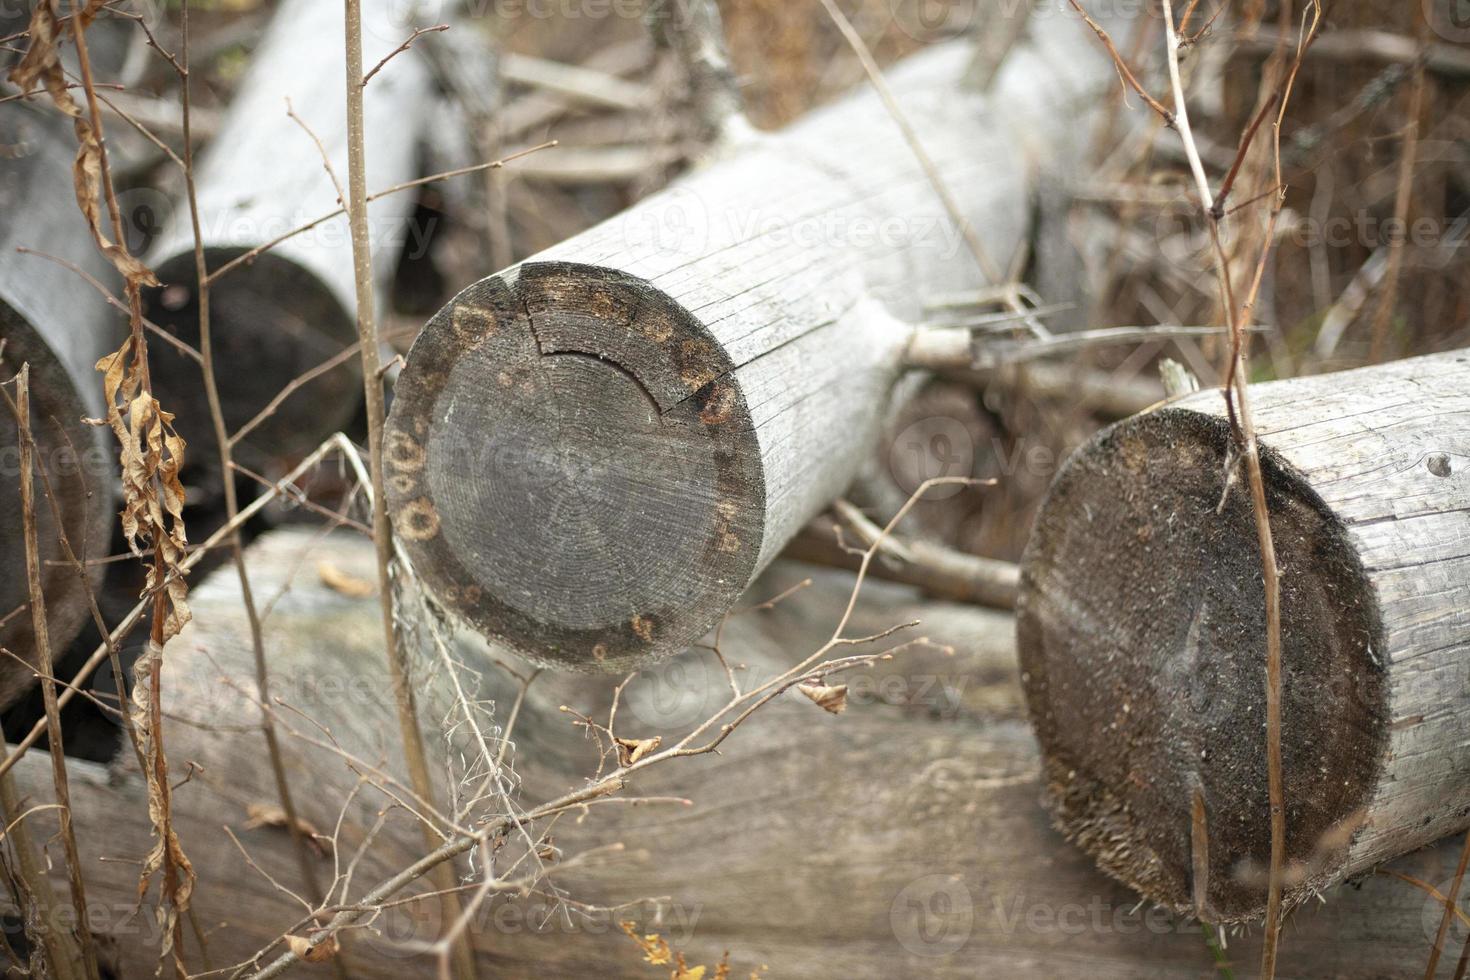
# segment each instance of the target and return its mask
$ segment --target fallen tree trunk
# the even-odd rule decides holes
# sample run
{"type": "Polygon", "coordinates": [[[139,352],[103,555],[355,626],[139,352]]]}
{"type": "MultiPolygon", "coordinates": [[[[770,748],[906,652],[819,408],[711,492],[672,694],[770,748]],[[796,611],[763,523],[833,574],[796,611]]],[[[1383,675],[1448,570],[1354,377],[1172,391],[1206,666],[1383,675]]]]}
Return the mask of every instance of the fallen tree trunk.
{"type": "MultiPolygon", "coordinates": [[[[1270,836],[1266,768],[1264,592],[1250,496],[1235,468],[1221,393],[1213,390],[1107,429],[1068,461],[1043,506],[1023,564],[1018,630],[1027,696],[1047,762],[1049,798],[1060,826],[1113,874],[1158,902],[1214,920],[1248,919],[1264,909],[1270,836]]],[[[1278,564],[1282,570],[1283,755],[1287,834],[1286,901],[1295,905],[1326,886],[1470,825],[1470,752],[1464,737],[1470,707],[1470,552],[1464,527],[1470,496],[1464,474],[1470,441],[1459,421],[1470,408],[1470,355],[1454,352],[1344,373],[1267,384],[1252,388],[1278,564]]]]}
{"type": "MultiPolygon", "coordinates": [[[[342,12],[336,4],[293,0],[278,7],[219,132],[198,161],[196,181],[202,240],[211,275],[256,249],[270,248],[211,282],[211,323],[218,385],[227,428],[232,434],[262,411],[289,381],[324,363],[356,340],[353,258],[345,213],[281,241],[282,236],[341,207],[336,181],[346,181],[345,54],[340,44],[326,43],[342,34],[342,12]]],[[[398,53],[365,87],[364,106],[370,190],[381,190],[418,176],[420,142],[433,90],[429,70],[415,50],[398,53]]],[[[240,446],[274,458],[309,449],[353,418],[362,388],[356,358],[350,358],[283,402],[240,446]]],[[[195,240],[187,200],[181,200],[148,256],[164,286],[148,293],[147,315],[192,345],[199,341],[195,240]]],[[[171,348],[156,344],[152,358],[155,386],[162,402],[173,407],[195,463],[215,460],[214,437],[198,364],[171,348]]],[[[428,230],[411,224],[416,200],[412,193],[396,193],[369,202],[375,281],[381,301],[404,247],[423,247],[428,230]]],[[[392,0],[363,3],[365,60],[372,66],[409,37],[414,26],[392,0]]]]}
{"type": "MultiPolygon", "coordinates": [[[[80,559],[99,558],[108,552],[115,469],[103,430],[83,423],[83,417],[103,415],[101,379],[94,369],[95,360],[119,346],[123,322],[108,310],[102,296],[83,276],[106,281],[110,276],[79,209],[70,176],[76,145],[62,119],[24,101],[0,104],[0,215],[0,336],[0,380],[8,380],[27,362],[31,369],[32,433],[36,446],[34,485],[41,488],[43,471],[54,494],[49,500],[38,491],[36,520],[50,643],[58,658],[87,616],[86,591],[97,575],[81,575],[58,540],[61,529],[80,559]],[[83,275],[53,260],[73,264],[83,275]],[[16,254],[20,247],[39,254],[16,254]],[[58,529],[52,503],[61,517],[58,529]]],[[[19,485],[19,434],[13,415],[0,406],[0,646],[21,657],[0,656],[0,708],[9,707],[34,682],[35,644],[29,606],[19,485]]]]}
{"type": "Polygon", "coordinates": [[[534,661],[563,668],[620,670],[671,654],[701,637],[800,528],[845,487],[875,444],[909,336],[925,298],[977,287],[1009,265],[1026,235],[1032,154],[1076,160],[1079,123],[1115,75],[1085,26],[1065,22],[1014,53],[988,96],[961,86],[971,49],[959,42],[918,56],[893,72],[892,88],[936,171],[928,174],[879,97],[865,90],[779,133],[756,136],[725,157],[621,215],[459,294],[420,334],[401,376],[387,434],[390,512],[420,572],[446,604],[484,631],[534,661]],[[933,182],[940,180],[981,248],[976,255],[933,182]]]}
{"type": "MultiPolygon", "coordinates": [[[[1144,905],[1049,829],[1036,800],[1042,778],[1018,683],[1010,616],[973,607],[921,601],[908,589],[869,582],[855,613],[853,633],[872,633],[919,618],[932,642],[846,676],[849,709],[835,718],[794,693],[765,707],[729,738],[717,756],[679,760],[636,776],[627,796],[690,798],[694,805],[594,806],[551,827],[562,860],[615,841],[627,846],[616,862],[553,873],[571,902],[563,905],[543,891],[493,898],[468,930],[484,975],[648,977],[651,969],[616,923],[635,919],[641,933],[658,932],[694,963],[712,964],[729,949],[734,976],[768,963],[772,975],[867,977],[1088,976],[1188,978],[1212,969],[1197,926],[1144,905]]],[[[246,555],[264,612],[282,743],[300,814],[324,835],[341,825],[338,861],[327,848],[317,859],[324,883],[353,868],[332,899],[346,905],[423,853],[392,743],[395,709],[379,669],[381,637],[377,598],[338,591],[375,577],[372,543],[353,534],[287,529],[261,537],[246,555]],[[361,777],[390,786],[396,800],[361,777]]],[[[290,837],[270,813],[276,790],[256,725],[253,658],[236,576],[227,570],[202,581],[191,594],[196,621],[167,649],[164,678],[166,739],[174,779],[173,824],[200,877],[193,896],[195,918],[208,936],[207,961],[186,929],[185,959],[192,971],[238,964],[302,919],[305,910],[282,889],[305,893],[290,837]]],[[[144,783],[126,746],[111,767],[69,760],[72,803],[86,874],[89,926],[112,941],[120,976],[148,976],[156,967],[160,934],[146,908],[136,912],[138,861],[153,846],[144,783]]],[[[1282,953],[1282,975],[1376,979],[1423,955],[1438,920],[1438,904],[1402,881],[1377,876],[1294,915],[1282,953]]],[[[743,684],[775,675],[824,642],[848,601],[851,575],[778,562],[751,592],[750,603],[784,592],[809,575],[816,581],[771,608],[733,618],[723,645],[743,684]]],[[[530,687],[512,737],[522,804],[555,797],[595,772],[598,752],[562,705],[605,718],[614,683],[609,677],[546,673],[530,687]]],[[[623,690],[620,727],[633,737],[674,736],[711,714],[729,695],[725,670],[706,652],[651,669],[623,690]]],[[[352,977],[432,976],[435,962],[423,949],[443,930],[436,901],[393,906],[345,936],[344,963],[352,977]]],[[[1454,868],[1458,841],[1400,860],[1397,869],[1442,888],[1454,868]]],[[[33,751],[14,770],[28,807],[53,800],[48,759],[33,751]]],[[[497,668],[486,668],[480,691],[504,724],[517,687],[497,668]]],[[[1246,935],[1229,940],[1230,958],[1253,963],[1257,939],[1246,935]]],[[[437,719],[425,715],[437,766],[446,761],[437,719]]],[[[41,840],[55,824],[53,810],[28,816],[41,840]]],[[[485,652],[466,636],[459,651],[469,663],[485,652]]],[[[433,883],[421,879],[401,894],[429,894],[433,883]]]]}

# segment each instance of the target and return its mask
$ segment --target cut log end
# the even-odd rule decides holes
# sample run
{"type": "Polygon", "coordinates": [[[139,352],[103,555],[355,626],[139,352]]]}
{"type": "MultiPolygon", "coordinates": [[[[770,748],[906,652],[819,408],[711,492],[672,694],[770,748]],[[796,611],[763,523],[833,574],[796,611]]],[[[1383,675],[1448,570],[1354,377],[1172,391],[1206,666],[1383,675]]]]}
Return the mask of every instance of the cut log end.
{"type": "Polygon", "coordinates": [[[713,626],[750,580],[760,552],[765,506],[760,455],[745,399],[720,348],[690,313],[643,280],[602,268],[561,263],[532,263],[470,287],[428,323],[400,377],[386,435],[387,499],[396,529],[420,574],[448,607],[532,661],[560,669],[618,671],[683,650],[713,626]]]}
{"type": "MultiPolygon", "coordinates": [[[[1211,922],[1255,917],[1264,909],[1270,852],[1270,815],[1266,759],[1264,592],[1256,527],[1243,467],[1225,491],[1230,432],[1224,420],[1192,411],[1164,410],[1119,423],[1072,457],[1046,498],[1023,563],[1017,626],[1023,681],[1048,771],[1048,801],[1060,827],[1108,871],[1156,902],[1211,922]]],[[[1342,527],[1303,479],[1265,451],[1266,492],[1283,588],[1283,761],[1287,828],[1285,900],[1293,905],[1338,876],[1381,770],[1386,739],[1387,691],[1378,603],[1342,527]]]]}
{"type": "MultiPolygon", "coordinates": [[[[211,327],[218,388],[227,429],[233,433],[267,407],[286,384],[326,362],[357,339],[352,311],[345,309],[322,280],[303,266],[267,252],[224,275],[211,289],[211,327]]],[[[347,424],[357,409],[361,384],[358,358],[351,358],[286,399],[244,439],[235,452],[258,466],[260,457],[308,452],[327,434],[347,424]]],[[[198,364],[173,345],[157,342],[151,345],[156,393],[164,407],[176,415],[175,425],[194,450],[188,463],[210,467],[215,463],[214,436],[198,364]]],[[[180,253],[159,264],[155,272],[164,285],[145,291],[145,316],[196,349],[200,344],[198,291],[193,251],[180,253]]],[[[206,248],[207,267],[215,271],[248,251],[241,247],[206,248]]]]}
{"type": "MultiPolygon", "coordinates": [[[[80,576],[60,544],[55,516],[59,513],[68,540],[79,556],[94,557],[106,553],[111,512],[106,490],[111,484],[110,460],[95,430],[82,423],[86,405],[68,374],[44,340],[15,308],[0,298],[0,380],[9,381],[26,363],[30,366],[31,433],[35,443],[33,481],[36,509],[36,537],[41,559],[41,582],[53,655],[58,659],[87,617],[86,588],[98,575],[80,576]],[[47,479],[56,499],[46,497],[47,479]]],[[[20,495],[19,430],[12,412],[0,405],[0,652],[0,709],[12,705],[34,682],[39,655],[29,604],[23,515],[20,495]]]]}

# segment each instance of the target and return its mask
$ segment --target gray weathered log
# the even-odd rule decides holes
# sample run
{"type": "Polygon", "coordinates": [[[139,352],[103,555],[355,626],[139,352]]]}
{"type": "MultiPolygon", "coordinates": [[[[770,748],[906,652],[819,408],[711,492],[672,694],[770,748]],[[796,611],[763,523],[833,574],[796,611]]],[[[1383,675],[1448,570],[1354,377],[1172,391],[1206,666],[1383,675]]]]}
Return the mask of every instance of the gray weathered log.
{"type": "MultiPolygon", "coordinates": [[[[196,183],[207,265],[212,270],[342,206],[325,166],[323,155],[345,188],[347,142],[343,46],[326,41],[342,33],[340,6],[311,0],[291,0],[277,9],[217,135],[198,161],[196,183]],[[321,143],[288,115],[288,104],[321,143]]],[[[288,381],[325,361],[356,340],[353,265],[345,214],[277,244],[254,260],[225,274],[211,289],[211,320],[221,400],[228,430],[233,432],[261,411],[288,381]]],[[[364,105],[370,192],[419,177],[419,148],[432,96],[431,75],[416,50],[398,53],[366,86],[364,105]]],[[[309,448],[351,419],[358,407],[361,381],[353,358],[289,398],[241,444],[275,456],[309,448]]],[[[150,293],[147,314],[192,344],[198,340],[194,239],[186,200],[176,202],[148,256],[164,286],[150,293]]],[[[212,460],[213,435],[197,364],[158,344],[152,363],[159,398],[176,412],[181,433],[195,446],[195,461],[212,460]]],[[[391,279],[402,250],[422,247],[427,229],[413,225],[415,195],[399,192],[369,203],[376,283],[381,294],[391,279]]],[[[363,4],[365,62],[373,66],[411,35],[413,5],[375,0],[363,4]]]]}
{"type": "MultiPolygon", "coordinates": [[[[0,269],[0,377],[7,381],[25,362],[31,364],[32,433],[37,445],[36,465],[49,478],[67,537],[79,557],[97,559],[108,552],[115,468],[104,431],[81,420],[102,415],[101,379],[94,362],[121,342],[123,322],[86,279],[51,259],[68,262],[101,283],[113,279],[93,241],[75,198],[70,172],[77,144],[62,117],[27,102],[0,104],[0,269]],[[18,254],[19,247],[42,254],[18,254]]],[[[19,489],[18,431],[12,414],[0,406],[0,642],[27,663],[36,662],[25,572],[19,489]]],[[[50,641],[58,656],[86,618],[85,581],[64,557],[50,503],[38,492],[38,530],[50,641]]],[[[11,657],[0,655],[0,708],[10,705],[34,680],[31,670],[11,657]]]]}
{"type": "MultiPolygon", "coordinates": [[[[564,855],[620,840],[628,851],[614,866],[589,867],[554,878],[576,900],[634,907],[562,918],[543,895],[497,898],[470,929],[485,976],[647,978],[651,969],[615,924],[626,918],[666,937],[694,963],[712,964],[728,948],[736,977],[767,963],[772,976],[898,977],[1200,977],[1213,969],[1197,928],[1144,905],[1051,830],[1037,801],[1042,773],[1020,694],[1010,616],[966,606],[919,602],[908,589],[870,582],[851,628],[858,634],[917,619],[934,644],[836,679],[849,684],[849,708],[834,718],[795,694],[771,704],[728,739],[718,756],[682,760],[637,777],[627,794],[688,797],[695,805],[598,806],[553,828],[564,855]],[[643,897],[668,896],[661,918],[643,897]]],[[[277,798],[251,701],[253,657],[235,575],[228,570],[198,583],[192,597],[195,621],[167,650],[164,682],[176,828],[200,875],[193,902],[214,969],[241,961],[302,917],[302,907],[267,881],[304,892],[290,839],[280,827],[247,828],[246,807],[277,798]],[[223,829],[231,829],[260,870],[250,867],[223,829]],[[185,781],[189,760],[203,766],[185,781]]],[[[317,564],[369,581],[376,563],[370,542],[351,534],[288,529],[261,538],[246,554],[263,607],[289,771],[303,816],[329,833],[358,778],[341,756],[284,730],[326,742],[308,715],[366,764],[397,772],[392,701],[381,668],[377,599],[346,596],[322,584],[317,564]]],[[[94,929],[113,939],[122,976],[150,976],[155,968],[159,936],[146,909],[135,913],[138,859],[152,844],[142,781],[126,746],[110,768],[70,760],[71,788],[94,929]]],[[[1295,912],[1283,945],[1281,975],[1365,979],[1401,974],[1404,962],[1421,962],[1439,916],[1433,900],[1401,881],[1377,876],[1327,894],[1327,904],[1295,912]]],[[[852,576],[779,562],[751,589],[748,604],[779,594],[810,574],[816,581],[771,609],[731,619],[723,645],[744,683],[773,676],[822,644],[847,601],[852,576]]],[[[559,705],[605,715],[614,679],[548,672],[533,684],[516,727],[514,754],[524,803],[557,796],[596,769],[596,750],[559,705]]],[[[729,695],[724,671],[708,653],[690,654],[646,672],[624,690],[620,729],[629,737],[672,736],[704,718],[729,695]]],[[[389,980],[434,975],[434,961],[417,947],[438,935],[437,903],[394,909],[347,938],[349,975],[389,980]]],[[[349,901],[413,860],[423,848],[417,829],[401,810],[391,810],[353,876],[349,901]]],[[[367,786],[345,808],[343,870],[390,800],[367,786]]],[[[1443,889],[1456,861],[1457,841],[1397,861],[1395,868],[1443,889]]],[[[53,800],[48,760],[34,751],[14,771],[31,804],[53,800]]],[[[514,687],[491,667],[480,690],[504,722],[514,687]]],[[[1257,939],[1243,935],[1228,942],[1232,961],[1254,963],[1257,939]]],[[[55,825],[53,812],[31,815],[39,839],[55,825]]],[[[204,962],[188,937],[184,957],[197,972],[204,962]]],[[[321,857],[322,877],[331,878],[332,857],[321,857]]]]}
{"type": "MultiPolygon", "coordinates": [[[[925,299],[983,285],[980,264],[881,100],[866,89],[778,133],[761,135],[618,217],[466,290],[432,319],[417,341],[398,385],[388,436],[389,510],[418,568],[449,608],[528,658],[561,668],[618,670],[672,654],[703,635],[794,534],[847,485],[877,439],[906,341],[925,299]]],[[[1005,267],[1026,235],[1031,154],[1074,158],[1083,118],[1115,75],[1084,26],[1065,22],[1014,53],[988,95],[961,88],[969,46],[956,42],[918,56],[893,71],[892,86],[928,155],[994,265],[1005,267]]]]}
{"type": "MultiPolygon", "coordinates": [[[[1102,432],[1067,463],[1048,495],[1024,560],[1018,618],[1023,677],[1047,764],[1050,803],[1060,825],[1110,872],[1154,899],[1182,911],[1204,894],[1200,915],[1212,920],[1244,920],[1263,909],[1270,838],[1266,771],[1264,595],[1251,505],[1242,474],[1229,468],[1231,442],[1220,391],[1214,389],[1102,432]],[[1204,834],[1191,827],[1196,799],[1204,803],[1204,834]]],[[[1463,736],[1470,719],[1470,505],[1469,354],[1455,352],[1354,371],[1253,387],[1277,560],[1283,573],[1283,740],[1289,903],[1470,825],[1470,751],[1463,736]]]]}

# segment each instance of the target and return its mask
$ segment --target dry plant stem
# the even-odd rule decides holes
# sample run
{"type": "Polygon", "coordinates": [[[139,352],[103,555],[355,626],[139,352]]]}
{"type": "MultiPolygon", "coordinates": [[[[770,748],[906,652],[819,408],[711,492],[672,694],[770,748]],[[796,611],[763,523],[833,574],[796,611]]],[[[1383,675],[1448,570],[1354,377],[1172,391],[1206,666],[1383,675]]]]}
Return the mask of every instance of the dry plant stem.
{"type": "MultiPolygon", "coordinates": [[[[85,559],[77,554],[65,530],[58,496],[52,486],[46,467],[42,465],[35,468],[52,513],[59,543],[63,549],[66,561],[73,565],[81,582],[95,627],[103,638],[103,645],[112,670],[116,692],[128,691],[124,670],[117,647],[110,634],[90,582],[85,559]]],[[[130,713],[125,710],[117,710],[117,716],[141,766],[143,762],[143,749],[130,713]]],[[[13,415],[18,416],[18,406],[13,398],[0,389],[0,395],[13,415]]],[[[81,693],[74,683],[64,685],[65,691],[61,704],[75,692],[81,693]]]]}
{"type": "Polygon", "coordinates": [[[943,205],[962,233],[967,246],[988,283],[999,284],[1006,281],[1006,277],[985,250],[970,222],[966,218],[922,144],[917,133],[901,109],[883,77],[880,67],[866,44],[847,17],[832,0],[820,0],[823,7],[859,59],[870,82],[899,129],[943,205]]]}
{"type": "MultiPolygon", "coordinates": [[[[363,93],[369,77],[364,74],[362,51],[361,0],[345,0],[346,92],[348,143],[348,196],[344,203],[348,212],[354,262],[358,333],[367,414],[371,483],[373,491],[373,535],[376,549],[378,587],[388,667],[399,718],[400,736],[411,783],[419,797],[433,801],[433,786],[417,716],[406,653],[398,641],[393,612],[391,564],[393,553],[392,527],[388,519],[384,495],[383,432],[385,410],[374,305],[371,247],[368,228],[363,93]]],[[[451,868],[446,866],[438,873],[439,887],[447,892],[441,899],[446,921],[455,921],[461,912],[451,868]]],[[[457,973],[466,980],[475,974],[470,943],[455,943],[457,973]]],[[[436,845],[431,829],[423,828],[427,848],[436,845]]]]}
{"type": "MultiPolygon", "coordinates": [[[[541,150],[552,148],[559,145],[557,140],[550,140],[489,162],[442,172],[398,184],[373,193],[365,197],[368,203],[385,196],[465,174],[497,170],[509,163],[541,150]]],[[[248,264],[260,255],[287,240],[311,230],[323,223],[341,215],[346,211],[345,207],[339,207],[291,230],[253,249],[238,256],[211,272],[208,282],[212,284],[237,267],[248,264]]]]}
{"type": "MultiPolygon", "coordinates": [[[[157,799],[150,794],[150,817],[156,812],[156,832],[163,845],[161,864],[161,901],[177,913],[182,895],[185,909],[192,870],[177,861],[162,717],[161,659],[171,601],[166,584],[170,577],[167,532],[161,524],[153,528],[153,576],[158,586],[152,597],[149,646],[143,662],[150,664],[147,675],[149,715],[145,742],[151,756],[144,763],[151,768],[150,785],[156,785],[157,799]]],[[[79,24],[73,35],[92,129],[99,146],[97,155],[99,180],[119,249],[126,253],[126,233],[112,180],[85,34],[85,24],[79,24]]],[[[137,368],[140,397],[152,398],[146,334],[144,330],[140,281],[133,275],[124,276],[129,309],[132,352],[137,368]]],[[[182,916],[174,915],[170,942],[176,975],[183,977],[182,949],[183,945],[182,916]]]]}
{"type": "Polygon", "coordinates": [[[24,897],[36,906],[37,916],[42,926],[40,938],[46,954],[46,963],[56,980],[83,980],[86,976],[78,949],[68,928],[60,921],[59,908],[35,841],[24,818],[39,808],[22,811],[13,776],[7,773],[0,776],[0,810],[6,821],[4,837],[9,838],[15,857],[24,897]]]}
{"type": "MultiPolygon", "coordinates": [[[[1265,929],[1263,940],[1261,974],[1267,980],[1275,976],[1282,907],[1282,879],[1286,836],[1281,744],[1281,637],[1279,576],[1247,383],[1246,359],[1248,355],[1243,329],[1230,284],[1229,267],[1213,215],[1215,205],[1190,126],[1178,59],[1179,39],[1175,29],[1171,0],[1161,0],[1165,23],[1167,59],[1176,112],[1175,122],[1200,193],[1202,207],[1209,218],[1216,268],[1232,338],[1232,356],[1225,373],[1227,379],[1234,375],[1234,398],[1233,427],[1245,461],[1261,557],[1266,606],[1266,710],[1268,793],[1270,804],[1270,858],[1265,929]]],[[[1280,110],[1283,114],[1287,98],[1283,97],[1280,110]]],[[[1227,380],[1227,400],[1231,389],[1227,380]]]]}
{"type": "Polygon", "coordinates": [[[1431,950],[1424,976],[1426,980],[1432,980],[1435,976],[1448,933],[1458,908],[1458,900],[1467,868],[1470,863],[1470,834],[1467,834],[1450,888],[1449,893],[1444,902],[1444,910],[1431,950]]]}
{"type": "Polygon", "coordinates": [[[34,452],[30,424],[29,370],[26,364],[18,375],[15,399],[17,428],[19,432],[20,491],[27,583],[44,706],[53,781],[57,801],[60,806],[59,823],[73,907],[81,918],[76,933],[83,973],[90,980],[98,978],[96,951],[85,917],[87,903],[80,858],[72,825],[69,788],[53,667],[41,574],[33,480],[34,452]]]}
{"type": "MultiPolygon", "coordinates": [[[[1426,68],[1422,59],[1415,63],[1409,98],[1408,118],[1404,131],[1395,201],[1394,218],[1398,228],[1405,228],[1412,199],[1413,180],[1419,146],[1419,130],[1426,88],[1426,68]]],[[[1404,259],[1405,234],[1393,236],[1388,244],[1389,254],[1382,294],[1373,319],[1371,333],[1370,363],[1380,363],[1384,357],[1404,259]]]]}
{"type": "Polygon", "coordinates": [[[1138,80],[1126,61],[1118,51],[1108,32],[1092,18],[1077,0],[1068,0],[1072,7],[1095,33],[1110,55],[1123,81],[1139,95],[1151,109],[1162,117],[1166,125],[1174,127],[1174,114],[1167,109],[1144,88],[1138,80]]]}
{"type": "MultiPolygon", "coordinates": [[[[218,454],[227,519],[232,522],[240,512],[232,462],[233,441],[228,436],[217,381],[211,325],[211,295],[194,171],[189,63],[189,1],[183,0],[181,7],[181,52],[177,67],[180,78],[183,138],[182,166],[194,240],[194,258],[197,283],[198,324],[202,377],[218,454]]],[[[322,892],[310,849],[300,826],[273,720],[268,713],[261,713],[261,727],[288,832],[293,839],[302,879],[312,900],[321,901],[322,892]]],[[[254,654],[257,693],[261,701],[269,703],[269,674],[260,619],[248,573],[241,535],[237,527],[228,539],[240,586],[254,654]]]]}

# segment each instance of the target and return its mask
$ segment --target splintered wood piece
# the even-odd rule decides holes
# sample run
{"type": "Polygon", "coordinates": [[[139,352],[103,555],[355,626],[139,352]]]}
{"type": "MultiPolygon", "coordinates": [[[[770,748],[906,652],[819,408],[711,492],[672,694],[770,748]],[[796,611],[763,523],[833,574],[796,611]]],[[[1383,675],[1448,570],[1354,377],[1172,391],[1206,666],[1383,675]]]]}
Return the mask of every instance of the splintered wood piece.
{"type": "MultiPolygon", "coordinates": [[[[1264,909],[1270,845],[1266,768],[1264,594],[1252,505],[1237,466],[1221,393],[1216,389],[1109,428],[1072,456],[1047,495],[1024,560],[1017,624],[1024,685],[1046,761],[1049,800],[1060,826],[1110,872],[1157,901],[1215,922],[1251,918],[1264,909]]],[[[1470,411],[1470,356],[1456,352],[1355,371],[1261,385],[1253,393],[1272,529],[1282,573],[1283,759],[1287,809],[1286,901],[1298,905],[1313,892],[1470,825],[1470,752],[1462,735],[1470,718],[1470,489],[1459,470],[1470,455],[1470,437],[1457,421],[1470,411]]]]}

